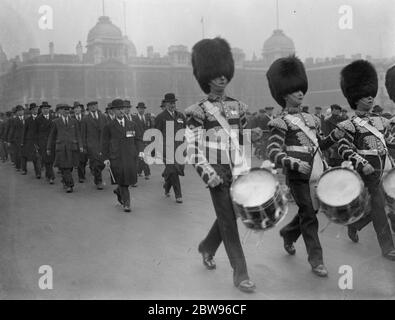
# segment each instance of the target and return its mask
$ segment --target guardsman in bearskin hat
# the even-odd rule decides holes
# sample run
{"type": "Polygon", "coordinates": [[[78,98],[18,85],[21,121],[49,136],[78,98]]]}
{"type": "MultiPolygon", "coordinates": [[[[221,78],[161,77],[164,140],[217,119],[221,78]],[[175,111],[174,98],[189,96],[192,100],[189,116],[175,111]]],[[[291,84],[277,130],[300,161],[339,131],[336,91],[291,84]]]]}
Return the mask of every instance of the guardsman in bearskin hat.
{"type": "Polygon", "coordinates": [[[299,209],[294,219],[280,230],[280,235],[283,239],[285,250],[291,255],[295,254],[294,244],[302,234],[307,249],[308,259],[314,273],[319,276],[326,277],[328,273],[323,261],[322,250],[318,235],[318,221],[316,217],[318,206],[315,192],[315,188],[319,178],[325,169],[325,165],[321,151],[331,146],[342,134],[340,130],[336,130],[323,140],[319,135],[320,129],[320,123],[318,118],[306,112],[302,107],[303,99],[308,89],[308,81],[303,63],[294,55],[274,61],[267,72],[267,77],[271,94],[278,104],[284,109],[285,113],[268,124],[271,129],[268,148],[269,156],[276,166],[284,169],[290,191],[299,209]]]}
{"type": "Polygon", "coordinates": [[[114,191],[125,212],[131,212],[131,205],[129,187],[137,182],[137,168],[136,157],[144,157],[144,145],[142,139],[142,134],[137,126],[134,122],[127,120],[123,113],[124,104],[121,99],[116,99],[112,102],[111,107],[116,115],[116,119],[110,122],[104,127],[103,132],[101,149],[104,160],[104,164],[111,169],[111,178],[112,184],[117,184],[118,186],[114,191]]]}
{"type": "Polygon", "coordinates": [[[226,116],[222,117],[232,128],[242,130],[247,126],[246,112],[247,106],[243,103],[233,98],[228,97],[225,93],[225,89],[234,76],[234,62],[229,44],[225,39],[217,37],[213,39],[204,39],[195,44],[192,50],[192,59],[193,73],[201,88],[207,97],[201,101],[191,106],[186,109],[187,122],[186,135],[188,146],[188,153],[191,157],[190,161],[203,181],[209,188],[216,215],[216,220],[204,240],[200,242],[198,249],[203,259],[203,264],[209,271],[216,268],[214,257],[222,241],[233,271],[233,283],[240,290],[244,292],[251,292],[255,291],[255,285],[249,277],[245,258],[241,244],[233,205],[230,195],[230,187],[233,179],[231,167],[229,161],[220,161],[229,157],[229,148],[222,150],[221,145],[214,145],[210,147],[208,157],[205,153],[204,148],[199,143],[201,130],[221,130],[222,127],[215,117],[207,112],[207,107],[219,110],[226,116]],[[216,155],[211,158],[210,154],[216,155]]]}
{"type": "Polygon", "coordinates": [[[102,172],[104,168],[103,160],[101,156],[101,138],[103,129],[107,122],[105,117],[102,113],[98,111],[98,101],[92,101],[88,102],[87,106],[89,110],[89,114],[83,118],[81,128],[81,133],[84,149],[87,153],[89,161],[89,167],[94,178],[94,183],[99,191],[103,189],[102,176],[102,172]]]}
{"type": "Polygon", "coordinates": [[[388,147],[395,147],[395,142],[390,133],[390,122],[383,117],[371,113],[375,97],[378,91],[378,77],[374,66],[366,60],[356,60],[342,69],[340,83],[341,89],[351,108],[355,111],[355,115],[349,120],[341,122],[338,126],[346,132],[345,136],[339,142],[339,153],[344,160],[351,161],[355,169],[361,176],[371,196],[371,211],[356,222],[348,226],[348,235],[352,241],[358,242],[358,232],[372,220],[383,256],[391,260],[395,260],[395,251],[390,228],[385,211],[385,199],[381,184],[384,170],[389,170],[392,166],[388,153],[388,147]]]}
{"type": "Polygon", "coordinates": [[[38,143],[40,155],[40,160],[41,164],[45,167],[45,178],[50,184],[54,183],[55,176],[53,166],[55,158],[55,141],[51,147],[51,151],[49,155],[47,153],[47,146],[49,135],[51,130],[52,122],[55,118],[54,114],[50,113],[51,106],[45,101],[43,101],[40,107],[41,113],[37,118],[37,127],[38,143]]]}
{"type": "Polygon", "coordinates": [[[38,139],[38,126],[37,128],[38,111],[39,107],[35,103],[31,103],[29,108],[31,115],[25,119],[22,138],[22,164],[21,162],[22,170],[22,174],[25,175],[27,174],[27,162],[32,161],[34,166],[35,174],[37,179],[41,179],[41,164],[39,152],[38,139]]]}
{"type": "MultiPolygon", "coordinates": [[[[150,129],[154,127],[154,123],[153,118],[152,118],[150,113],[145,113],[146,107],[144,102],[139,102],[136,107],[138,112],[132,116],[132,119],[140,129],[144,136],[145,131],[150,129]]],[[[143,158],[140,158],[138,162],[138,174],[139,176],[144,172],[145,179],[148,180],[151,174],[149,166],[144,160],[143,158]]],[[[148,145],[148,142],[145,142],[144,145],[148,145]]]]}
{"type": "Polygon", "coordinates": [[[56,144],[55,153],[55,165],[60,169],[62,176],[62,181],[67,193],[73,192],[74,183],[72,173],[73,168],[78,166],[80,152],[84,152],[80,133],[78,127],[77,121],[69,116],[70,106],[66,104],[60,104],[57,106],[60,117],[54,120],[48,140],[47,145],[47,154],[51,156],[51,148],[54,142],[56,144]]]}
{"type": "Polygon", "coordinates": [[[10,143],[14,153],[14,158],[16,171],[21,171],[22,157],[22,141],[23,129],[25,121],[24,114],[24,107],[18,104],[15,108],[15,117],[11,123],[8,135],[8,142],[10,143]]]}
{"type": "MultiPolygon", "coordinates": [[[[86,167],[88,160],[87,154],[86,152],[80,152],[79,155],[79,163],[77,169],[78,173],[79,183],[83,183],[85,181],[86,177],[86,167]]],[[[74,113],[71,117],[76,120],[78,124],[78,128],[82,135],[82,128],[83,118],[85,117],[84,112],[84,105],[80,103],[77,101],[78,102],[74,102],[72,109],[73,109],[74,113]]],[[[85,147],[84,150],[85,151],[85,147]]]]}

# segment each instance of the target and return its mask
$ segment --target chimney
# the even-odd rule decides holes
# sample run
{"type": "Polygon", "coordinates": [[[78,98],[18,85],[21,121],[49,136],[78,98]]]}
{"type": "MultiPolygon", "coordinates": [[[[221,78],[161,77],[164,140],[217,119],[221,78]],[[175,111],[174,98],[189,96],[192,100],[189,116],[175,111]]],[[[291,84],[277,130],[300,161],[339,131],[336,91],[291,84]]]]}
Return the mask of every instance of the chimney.
{"type": "Polygon", "coordinates": [[[76,51],[77,57],[79,62],[82,62],[83,60],[83,50],[82,46],[81,41],[79,41],[76,47],[76,51]]]}
{"type": "Polygon", "coordinates": [[[51,42],[49,44],[49,52],[51,60],[55,59],[54,58],[54,44],[55,43],[51,42]]]}

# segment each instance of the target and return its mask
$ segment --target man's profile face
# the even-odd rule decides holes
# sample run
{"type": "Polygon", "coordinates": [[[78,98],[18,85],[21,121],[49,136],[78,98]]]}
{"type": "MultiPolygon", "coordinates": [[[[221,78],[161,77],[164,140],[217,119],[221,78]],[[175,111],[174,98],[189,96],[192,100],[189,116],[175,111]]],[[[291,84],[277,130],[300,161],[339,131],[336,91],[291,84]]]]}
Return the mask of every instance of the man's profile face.
{"type": "Polygon", "coordinates": [[[297,107],[301,105],[303,101],[304,95],[302,91],[300,90],[295,92],[294,92],[285,96],[285,101],[288,102],[289,106],[293,107],[297,107]]]}
{"type": "Polygon", "coordinates": [[[174,102],[166,102],[166,109],[171,112],[174,112],[176,108],[176,103],[174,102]]]}

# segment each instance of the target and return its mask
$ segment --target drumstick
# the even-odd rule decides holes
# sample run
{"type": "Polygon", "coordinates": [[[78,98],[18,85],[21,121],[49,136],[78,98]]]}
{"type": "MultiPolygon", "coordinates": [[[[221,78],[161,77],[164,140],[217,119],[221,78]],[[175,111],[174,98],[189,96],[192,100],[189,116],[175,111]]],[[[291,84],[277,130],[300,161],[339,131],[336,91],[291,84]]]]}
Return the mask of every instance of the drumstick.
{"type": "Polygon", "coordinates": [[[111,168],[109,167],[108,167],[110,174],[111,177],[114,182],[116,182],[116,181],[112,172],[111,168]]]}

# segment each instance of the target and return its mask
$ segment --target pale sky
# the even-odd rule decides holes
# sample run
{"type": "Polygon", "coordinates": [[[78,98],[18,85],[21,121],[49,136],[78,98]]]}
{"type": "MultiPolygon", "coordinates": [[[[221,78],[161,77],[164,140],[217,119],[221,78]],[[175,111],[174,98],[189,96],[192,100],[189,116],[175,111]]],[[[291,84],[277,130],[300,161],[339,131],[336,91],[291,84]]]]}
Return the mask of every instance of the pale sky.
{"type": "MultiPolygon", "coordinates": [[[[276,0],[105,0],[105,11],[114,23],[124,31],[123,8],[126,2],[126,33],[136,46],[138,55],[146,54],[146,46],[153,45],[155,51],[165,56],[170,45],[183,44],[190,50],[194,43],[202,38],[201,16],[204,18],[205,37],[213,37],[219,35],[227,39],[233,47],[242,48],[250,60],[254,52],[259,57],[265,40],[271,35],[276,26],[276,0]]],[[[279,0],[280,28],[294,41],[297,54],[303,59],[307,57],[332,57],[339,54],[351,55],[357,53],[367,54],[377,57],[388,57],[395,56],[395,0],[279,0]],[[349,30],[341,30],[338,25],[340,17],[339,8],[343,5],[350,5],[353,11],[353,28],[349,30]]],[[[88,32],[96,23],[98,18],[102,13],[102,0],[0,0],[0,44],[10,58],[32,47],[39,47],[44,55],[48,52],[48,43],[53,40],[56,53],[74,53],[77,42],[81,40],[85,47],[88,32]],[[41,5],[50,5],[54,13],[54,30],[40,30],[38,23],[40,15],[38,11],[41,5]]]]}

